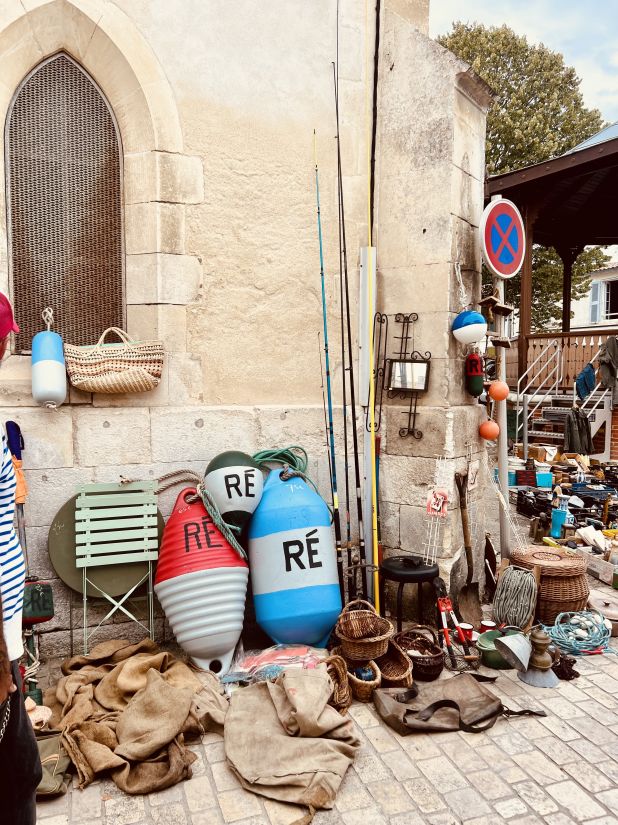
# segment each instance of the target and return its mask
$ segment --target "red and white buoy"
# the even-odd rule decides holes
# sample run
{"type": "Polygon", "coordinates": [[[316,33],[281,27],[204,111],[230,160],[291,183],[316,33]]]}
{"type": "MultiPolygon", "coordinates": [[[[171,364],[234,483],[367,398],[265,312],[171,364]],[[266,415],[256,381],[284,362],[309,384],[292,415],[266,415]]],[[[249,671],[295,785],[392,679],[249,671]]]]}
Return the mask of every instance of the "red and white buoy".
{"type": "Polygon", "coordinates": [[[200,499],[191,500],[196,494],[195,488],[186,488],[179,495],[163,534],[154,586],[155,591],[178,642],[198,666],[222,675],[228,671],[243,625],[245,599],[249,570],[246,562],[227,541],[213,522],[200,499]]]}

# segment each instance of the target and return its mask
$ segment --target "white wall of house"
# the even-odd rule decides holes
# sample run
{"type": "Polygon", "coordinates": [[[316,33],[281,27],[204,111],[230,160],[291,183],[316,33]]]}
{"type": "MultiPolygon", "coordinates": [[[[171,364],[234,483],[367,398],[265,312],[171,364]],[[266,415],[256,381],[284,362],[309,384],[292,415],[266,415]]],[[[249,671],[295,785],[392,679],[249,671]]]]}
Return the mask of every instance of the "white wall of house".
{"type": "Polygon", "coordinates": [[[590,273],[591,281],[590,290],[586,296],[572,303],[573,317],[570,325],[573,330],[592,327],[609,328],[618,326],[618,261],[614,261],[601,270],[590,273]]]}

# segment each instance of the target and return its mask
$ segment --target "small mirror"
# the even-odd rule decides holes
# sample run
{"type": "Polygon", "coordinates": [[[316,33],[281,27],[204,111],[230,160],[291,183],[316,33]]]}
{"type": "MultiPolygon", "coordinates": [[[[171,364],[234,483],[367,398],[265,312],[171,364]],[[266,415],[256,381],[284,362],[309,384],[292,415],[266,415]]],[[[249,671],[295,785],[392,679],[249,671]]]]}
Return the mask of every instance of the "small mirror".
{"type": "Polygon", "coordinates": [[[392,360],[390,363],[390,370],[388,386],[389,391],[395,391],[422,392],[426,391],[428,386],[429,366],[429,361],[402,361],[392,360]]]}

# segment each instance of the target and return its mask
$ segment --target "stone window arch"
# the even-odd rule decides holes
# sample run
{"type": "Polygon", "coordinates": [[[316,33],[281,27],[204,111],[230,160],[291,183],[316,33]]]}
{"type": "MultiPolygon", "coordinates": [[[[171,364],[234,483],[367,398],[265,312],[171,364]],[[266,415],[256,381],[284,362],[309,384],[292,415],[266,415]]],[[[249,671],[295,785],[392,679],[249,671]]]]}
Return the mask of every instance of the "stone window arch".
{"type": "Polygon", "coordinates": [[[119,132],[111,107],[95,82],[78,62],[62,51],[39,63],[19,85],[8,111],[5,130],[5,147],[10,283],[12,297],[19,310],[21,331],[14,342],[16,354],[29,351],[33,334],[42,329],[41,312],[46,305],[54,307],[55,327],[68,343],[93,344],[108,326],[124,326],[124,250],[122,192],[122,150],[119,132]]]}

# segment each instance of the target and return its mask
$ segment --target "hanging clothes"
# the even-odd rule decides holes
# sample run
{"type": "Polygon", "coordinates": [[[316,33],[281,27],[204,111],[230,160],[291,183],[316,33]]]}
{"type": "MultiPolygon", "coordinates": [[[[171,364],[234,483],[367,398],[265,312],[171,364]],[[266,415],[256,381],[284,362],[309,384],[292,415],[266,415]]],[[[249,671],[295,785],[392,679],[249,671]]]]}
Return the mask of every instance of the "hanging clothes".
{"type": "Polygon", "coordinates": [[[577,394],[580,400],[585,400],[595,388],[596,384],[596,376],[593,366],[589,362],[583,369],[576,378],[576,386],[577,394]]]}
{"type": "Polygon", "coordinates": [[[577,453],[583,455],[590,455],[593,449],[590,423],[585,413],[578,408],[574,408],[569,411],[565,421],[565,429],[564,452],[577,453]]]}
{"type": "Polygon", "coordinates": [[[599,355],[600,375],[602,386],[612,390],[612,398],[614,402],[618,402],[618,338],[615,336],[610,336],[602,347],[599,355]]]}

